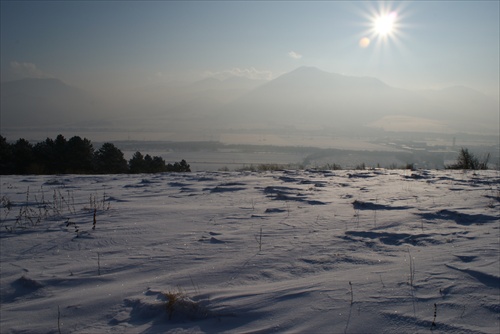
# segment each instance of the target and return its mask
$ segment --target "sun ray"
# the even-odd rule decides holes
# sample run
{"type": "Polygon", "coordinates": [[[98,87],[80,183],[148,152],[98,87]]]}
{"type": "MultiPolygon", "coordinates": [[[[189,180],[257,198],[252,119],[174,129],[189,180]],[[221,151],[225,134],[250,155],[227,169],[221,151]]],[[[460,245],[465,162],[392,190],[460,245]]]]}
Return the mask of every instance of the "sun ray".
{"type": "Polygon", "coordinates": [[[359,34],[358,45],[362,48],[370,48],[374,47],[378,50],[392,48],[392,46],[403,47],[402,43],[402,39],[406,39],[404,30],[408,26],[403,22],[407,19],[408,13],[407,8],[407,4],[403,2],[395,3],[388,3],[383,2],[375,4],[371,3],[361,14],[366,20],[364,24],[365,30],[359,34]]]}

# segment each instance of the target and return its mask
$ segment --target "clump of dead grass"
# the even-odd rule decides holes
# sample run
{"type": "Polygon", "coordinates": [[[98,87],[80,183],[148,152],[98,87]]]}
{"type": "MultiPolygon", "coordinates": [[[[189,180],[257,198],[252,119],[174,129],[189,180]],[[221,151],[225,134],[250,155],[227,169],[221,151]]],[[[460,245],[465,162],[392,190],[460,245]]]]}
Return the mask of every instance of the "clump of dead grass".
{"type": "Polygon", "coordinates": [[[182,291],[168,291],[161,293],[165,300],[165,309],[167,313],[169,320],[178,319],[186,319],[190,320],[203,319],[208,317],[210,313],[205,302],[201,301],[195,301],[182,291]]]}

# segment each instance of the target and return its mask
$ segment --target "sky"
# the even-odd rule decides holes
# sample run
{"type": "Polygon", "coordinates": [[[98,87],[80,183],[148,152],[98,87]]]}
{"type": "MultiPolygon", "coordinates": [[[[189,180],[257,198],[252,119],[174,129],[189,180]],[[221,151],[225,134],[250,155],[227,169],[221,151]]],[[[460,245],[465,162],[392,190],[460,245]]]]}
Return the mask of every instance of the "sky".
{"type": "Polygon", "coordinates": [[[208,76],[223,78],[231,75],[270,80],[301,66],[315,66],[325,71],[347,75],[376,77],[392,86],[410,89],[441,88],[454,85],[464,85],[489,94],[499,94],[499,23],[500,1],[344,2],[340,1],[302,2],[275,1],[271,2],[249,1],[50,1],[1,1],[1,81],[32,77],[54,77],[81,88],[103,92],[144,86],[162,82],[198,80],[208,76]]]}

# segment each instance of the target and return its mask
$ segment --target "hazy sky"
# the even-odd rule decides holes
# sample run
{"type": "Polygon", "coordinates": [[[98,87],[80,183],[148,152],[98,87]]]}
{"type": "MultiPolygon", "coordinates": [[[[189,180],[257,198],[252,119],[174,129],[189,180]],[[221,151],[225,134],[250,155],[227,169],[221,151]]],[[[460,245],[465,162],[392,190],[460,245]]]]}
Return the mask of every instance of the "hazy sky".
{"type": "Polygon", "coordinates": [[[465,85],[490,93],[499,93],[499,1],[343,2],[339,1],[305,2],[201,1],[193,2],[154,1],[150,2],[118,1],[57,1],[11,2],[1,1],[1,73],[3,81],[26,77],[57,77],[68,83],[87,89],[118,89],[174,80],[195,80],[211,74],[221,76],[232,74],[270,79],[301,66],[315,66],[325,71],[358,76],[375,76],[391,85],[408,88],[437,88],[452,85],[465,85]],[[375,23],[379,16],[386,17],[387,22],[375,23]]]}

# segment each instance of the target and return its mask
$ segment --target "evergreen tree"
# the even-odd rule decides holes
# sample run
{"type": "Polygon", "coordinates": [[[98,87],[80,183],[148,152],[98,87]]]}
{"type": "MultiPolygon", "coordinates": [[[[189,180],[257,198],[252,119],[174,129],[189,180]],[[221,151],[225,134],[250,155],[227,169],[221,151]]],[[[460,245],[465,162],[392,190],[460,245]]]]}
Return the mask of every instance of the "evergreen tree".
{"type": "Polygon", "coordinates": [[[167,171],[172,172],[191,172],[190,167],[190,166],[184,159],[180,162],[176,162],[172,165],[173,164],[168,164],[167,167],[167,171]]]}
{"type": "Polygon", "coordinates": [[[138,151],[137,151],[129,161],[129,169],[130,173],[142,173],[146,172],[146,163],[142,154],[138,151]]]}
{"type": "Polygon", "coordinates": [[[154,156],[151,162],[151,164],[149,170],[150,173],[155,173],[164,172],[168,169],[166,169],[166,165],[164,159],[158,156],[154,156]]]}
{"type": "Polygon", "coordinates": [[[66,156],[67,150],[67,141],[65,137],[61,134],[59,134],[56,138],[54,142],[55,156],[55,166],[57,174],[64,173],[66,172],[68,160],[66,156]]]}
{"type": "Polygon", "coordinates": [[[78,136],[74,136],[67,142],[65,151],[66,167],[66,173],[88,173],[92,172],[94,150],[93,146],[89,140],[85,138],[83,139],[78,136]]]}
{"type": "Polygon", "coordinates": [[[6,138],[0,135],[0,174],[3,175],[9,174],[13,173],[15,168],[13,160],[13,150],[12,145],[7,142],[6,138]]]}
{"type": "Polygon", "coordinates": [[[94,167],[96,172],[104,174],[109,173],[115,174],[128,172],[128,167],[127,162],[124,158],[122,151],[117,148],[114,144],[110,143],[104,143],[100,149],[94,154],[94,167]]]}
{"type": "Polygon", "coordinates": [[[33,173],[35,169],[34,162],[35,164],[35,158],[33,152],[33,147],[26,139],[20,138],[13,146],[13,150],[14,174],[24,174],[33,173]]]}
{"type": "Polygon", "coordinates": [[[180,166],[180,170],[178,171],[183,172],[191,172],[190,165],[183,159],[182,161],[181,159],[180,166]]]}
{"type": "Polygon", "coordinates": [[[40,168],[39,172],[45,174],[54,174],[59,172],[58,167],[58,160],[56,154],[55,144],[53,140],[48,137],[45,141],[37,143],[33,148],[33,152],[36,160],[40,168]]]}
{"type": "Polygon", "coordinates": [[[153,160],[151,156],[149,154],[145,154],[147,155],[144,158],[145,164],[145,168],[143,172],[146,173],[150,173],[151,168],[153,160]]]}

